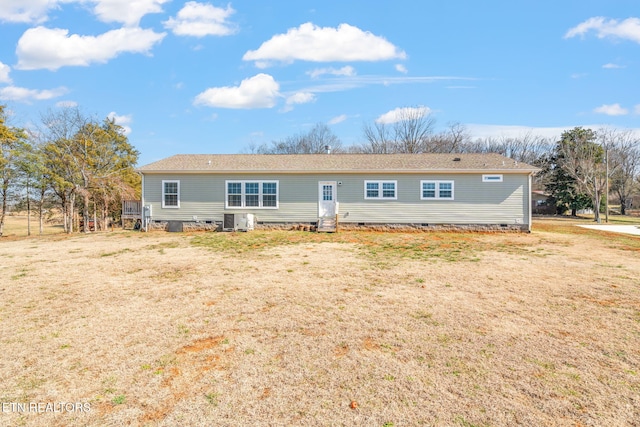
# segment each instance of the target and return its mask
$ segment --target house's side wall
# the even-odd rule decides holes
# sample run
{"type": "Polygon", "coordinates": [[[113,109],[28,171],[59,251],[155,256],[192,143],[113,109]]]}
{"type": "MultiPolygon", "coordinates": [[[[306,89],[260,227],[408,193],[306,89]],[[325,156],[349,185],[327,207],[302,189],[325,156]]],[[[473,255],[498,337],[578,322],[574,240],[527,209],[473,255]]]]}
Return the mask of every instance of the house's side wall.
{"type": "Polygon", "coordinates": [[[367,223],[412,223],[441,224],[525,224],[529,221],[527,196],[528,179],[526,175],[503,175],[503,182],[482,183],[482,176],[475,174],[426,174],[415,175],[400,175],[395,178],[386,178],[397,180],[398,194],[397,200],[364,200],[364,180],[380,179],[380,176],[368,176],[348,177],[342,180],[343,185],[338,187],[338,199],[340,203],[340,220],[344,222],[367,223]],[[420,180],[454,181],[454,200],[421,200],[420,180]]]}
{"type": "Polygon", "coordinates": [[[337,188],[337,198],[339,205],[340,222],[357,223],[495,224],[527,224],[529,220],[529,182],[527,174],[503,174],[503,182],[483,182],[481,174],[283,174],[242,174],[227,176],[204,174],[144,174],[144,203],[152,205],[152,220],[170,220],[193,221],[195,216],[199,221],[222,221],[224,213],[243,212],[255,214],[257,222],[316,222],[318,214],[318,181],[335,181],[340,183],[337,188]],[[225,182],[229,180],[277,180],[279,184],[279,209],[225,209],[225,182]],[[442,180],[454,182],[454,200],[421,200],[420,180],[442,180]],[[397,200],[366,200],[364,196],[364,184],[365,180],[397,180],[397,200]],[[162,208],[162,179],[180,180],[180,208],[162,208]]]}

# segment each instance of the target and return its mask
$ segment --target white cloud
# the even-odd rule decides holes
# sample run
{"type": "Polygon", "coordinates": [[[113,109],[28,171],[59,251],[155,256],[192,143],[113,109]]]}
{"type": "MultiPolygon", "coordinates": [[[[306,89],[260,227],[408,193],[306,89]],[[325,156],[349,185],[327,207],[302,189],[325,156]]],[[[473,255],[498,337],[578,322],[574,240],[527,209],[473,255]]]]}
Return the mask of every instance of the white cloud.
{"type": "Polygon", "coordinates": [[[594,109],[593,112],[598,113],[613,116],[626,115],[630,112],[628,110],[620,106],[617,102],[616,104],[611,104],[609,105],[605,104],[601,106],[594,109]]]}
{"type": "MultiPolygon", "coordinates": [[[[514,125],[499,125],[477,124],[463,124],[472,138],[515,138],[522,137],[526,135],[532,135],[539,136],[555,140],[559,139],[563,132],[574,128],[577,124],[573,124],[563,127],[537,127],[514,125]]],[[[611,126],[604,124],[582,124],[581,127],[594,130],[607,129],[611,126]]],[[[636,135],[640,136],[640,128],[626,128],[636,135]]]]}
{"type": "Polygon", "coordinates": [[[94,5],[93,12],[102,22],[119,22],[129,26],[137,26],[142,17],[150,13],[157,13],[162,12],[162,5],[171,0],[3,0],[0,9],[0,21],[40,24],[48,20],[48,15],[51,10],[57,9],[64,3],[86,3],[94,5]]]}
{"type": "Polygon", "coordinates": [[[602,68],[607,69],[617,69],[624,68],[623,66],[613,63],[607,63],[602,66],[602,68]]]}
{"type": "Polygon", "coordinates": [[[329,120],[328,123],[330,125],[334,125],[342,122],[346,120],[347,119],[347,115],[343,114],[338,116],[337,116],[329,120]]]}
{"type": "Polygon", "coordinates": [[[284,109],[283,107],[283,112],[287,112],[292,110],[294,105],[310,103],[311,102],[315,102],[316,97],[313,93],[307,92],[299,92],[287,97],[284,109]]]}
{"type": "Polygon", "coordinates": [[[129,135],[132,130],[128,125],[132,123],[132,115],[118,115],[114,112],[110,112],[107,116],[110,120],[114,120],[116,124],[122,127],[125,135],[129,135]]]}
{"type": "Polygon", "coordinates": [[[97,36],[68,35],[68,29],[50,29],[40,26],[26,31],[19,40],[16,50],[18,58],[18,64],[16,68],[28,70],[45,68],[53,71],[64,66],[87,66],[93,62],[104,63],[122,53],[143,53],[148,54],[153,45],[161,41],[166,34],[138,28],[124,28],[113,30],[97,36]]]}
{"type": "Polygon", "coordinates": [[[10,73],[11,68],[7,65],[0,62],[0,83],[11,83],[12,81],[9,75],[10,73]]]}
{"type": "Polygon", "coordinates": [[[59,2],[56,0],[2,0],[2,4],[0,6],[0,21],[14,22],[19,23],[40,23],[47,20],[48,11],[56,6],[59,2]]]}
{"type": "Polygon", "coordinates": [[[68,89],[64,87],[48,90],[36,90],[13,86],[9,86],[0,88],[0,100],[7,101],[15,101],[28,103],[31,101],[38,101],[52,99],[63,95],[67,93],[68,89]]]}
{"type": "Polygon", "coordinates": [[[507,138],[512,137],[519,137],[530,134],[550,138],[559,138],[562,133],[563,132],[574,127],[575,126],[561,127],[532,127],[516,125],[498,125],[476,124],[464,124],[465,127],[472,138],[499,138],[503,137],[507,138]]]}
{"type": "Polygon", "coordinates": [[[608,19],[604,17],[593,17],[568,30],[564,37],[569,38],[577,36],[583,36],[590,31],[595,31],[598,38],[609,38],[630,40],[640,44],[640,18],[628,18],[622,21],[612,19],[608,19]]]}
{"type": "Polygon", "coordinates": [[[640,104],[636,104],[638,105],[635,105],[634,110],[634,114],[639,115],[640,115],[640,104]]]}
{"type": "Polygon", "coordinates": [[[395,68],[398,72],[405,74],[409,72],[408,71],[406,67],[402,64],[397,64],[396,63],[395,68]]]}
{"type": "Polygon", "coordinates": [[[315,93],[337,92],[344,91],[356,88],[378,85],[383,85],[387,86],[405,84],[428,84],[436,82],[454,81],[458,82],[476,81],[478,78],[447,76],[423,76],[409,77],[405,76],[397,77],[375,76],[371,75],[367,76],[352,76],[336,79],[321,80],[320,83],[315,84],[303,90],[315,93]]]}
{"type": "Polygon", "coordinates": [[[587,77],[588,74],[586,73],[574,73],[573,75],[572,73],[570,77],[573,79],[579,79],[587,77]]]}
{"type": "Polygon", "coordinates": [[[257,50],[247,51],[242,58],[246,61],[255,61],[257,67],[263,68],[269,65],[271,61],[278,61],[289,63],[298,60],[317,62],[344,61],[377,61],[406,58],[406,54],[385,39],[348,24],[340,24],[337,28],[327,27],[319,27],[310,22],[288,30],[287,34],[278,34],[262,44],[257,50]]]}
{"type": "Polygon", "coordinates": [[[336,69],[332,67],[315,69],[306,73],[308,75],[312,78],[317,78],[325,74],[337,76],[352,76],[356,75],[355,69],[351,66],[346,66],[339,69],[336,69]]]}
{"type": "Polygon", "coordinates": [[[107,22],[119,22],[129,26],[138,26],[141,19],[146,15],[152,13],[158,13],[162,12],[162,5],[170,0],[90,0],[95,3],[94,12],[100,21],[107,22]]]}
{"type": "Polygon", "coordinates": [[[271,75],[261,73],[249,78],[242,80],[239,86],[231,87],[216,87],[208,89],[196,96],[193,104],[214,107],[238,109],[269,108],[275,106],[277,98],[281,96],[279,92],[279,84],[275,81],[271,75]]]}
{"type": "Polygon", "coordinates": [[[219,36],[234,34],[237,30],[235,26],[226,21],[236,11],[229,5],[225,8],[220,8],[207,4],[189,1],[184,6],[178,13],[176,17],[163,22],[165,28],[171,29],[173,33],[179,36],[187,36],[202,37],[210,35],[219,36]]]}
{"type": "Polygon", "coordinates": [[[110,112],[107,116],[110,120],[114,120],[116,123],[120,125],[129,124],[132,122],[132,116],[130,115],[119,115],[115,112],[110,112]]]}
{"type": "Polygon", "coordinates": [[[299,92],[287,98],[286,103],[289,104],[303,104],[315,101],[316,97],[313,93],[305,92],[299,92]]]}
{"type": "Polygon", "coordinates": [[[383,114],[376,119],[376,123],[385,124],[390,124],[398,122],[408,118],[418,118],[423,117],[431,113],[432,110],[427,107],[422,106],[418,107],[400,107],[383,114]]]}
{"type": "Polygon", "coordinates": [[[74,101],[66,100],[68,101],[60,101],[55,104],[56,107],[61,108],[73,108],[78,106],[78,103],[74,101]]]}

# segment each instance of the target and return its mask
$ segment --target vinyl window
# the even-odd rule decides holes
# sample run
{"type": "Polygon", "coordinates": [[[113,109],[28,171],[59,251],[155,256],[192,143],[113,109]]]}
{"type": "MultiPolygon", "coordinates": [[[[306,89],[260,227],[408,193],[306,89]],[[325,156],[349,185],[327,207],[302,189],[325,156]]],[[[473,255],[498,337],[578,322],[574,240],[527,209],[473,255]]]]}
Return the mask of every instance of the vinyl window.
{"type": "Polygon", "coordinates": [[[397,181],[365,181],[364,195],[365,199],[380,199],[393,200],[397,199],[397,181]]]}
{"type": "Polygon", "coordinates": [[[424,180],[421,183],[421,196],[420,194],[422,200],[454,200],[454,181],[424,180]]]}
{"type": "Polygon", "coordinates": [[[180,208],[180,181],[174,180],[162,180],[162,208],[180,208]]]}
{"type": "Polygon", "coordinates": [[[486,175],[482,175],[482,181],[485,182],[503,182],[503,175],[501,174],[484,174],[486,175]]]}
{"type": "Polygon", "coordinates": [[[241,208],[278,209],[278,181],[226,181],[226,209],[241,208]]]}

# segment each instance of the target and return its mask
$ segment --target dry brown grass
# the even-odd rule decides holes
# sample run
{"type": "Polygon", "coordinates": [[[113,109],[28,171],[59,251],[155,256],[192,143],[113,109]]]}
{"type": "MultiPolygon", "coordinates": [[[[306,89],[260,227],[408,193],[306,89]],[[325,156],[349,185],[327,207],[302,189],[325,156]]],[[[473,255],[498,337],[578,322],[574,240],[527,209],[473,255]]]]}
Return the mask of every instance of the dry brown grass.
{"type": "MultiPolygon", "coordinates": [[[[5,218],[5,224],[3,232],[3,237],[12,239],[24,237],[28,236],[29,228],[30,226],[31,236],[38,236],[40,233],[40,227],[38,215],[32,214],[29,219],[25,213],[10,213],[5,218]]],[[[61,220],[58,215],[52,217],[46,216],[43,221],[43,227],[42,234],[46,235],[63,233],[63,228],[61,220]]]]}
{"type": "Polygon", "coordinates": [[[419,234],[270,232],[189,234],[124,232],[0,240],[0,402],[91,402],[91,412],[72,414],[36,414],[0,413],[0,425],[55,426],[294,425],[433,426],[640,426],[640,239],[582,229],[565,222],[544,221],[530,234],[419,234]]]}

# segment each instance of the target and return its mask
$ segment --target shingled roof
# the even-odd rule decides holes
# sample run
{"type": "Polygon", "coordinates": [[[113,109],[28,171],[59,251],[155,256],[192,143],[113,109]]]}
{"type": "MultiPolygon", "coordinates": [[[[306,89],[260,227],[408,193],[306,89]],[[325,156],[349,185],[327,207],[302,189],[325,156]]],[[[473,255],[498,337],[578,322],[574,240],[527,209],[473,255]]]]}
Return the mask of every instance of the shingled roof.
{"type": "Polygon", "coordinates": [[[313,173],[330,172],[353,173],[376,172],[385,173],[440,172],[481,172],[526,173],[537,172],[537,168],[497,154],[487,154],[303,154],[281,155],[245,154],[179,154],[149,164],[136,169],[142,173],[165,173],[170,172],[193,173],[313,173]]]}

